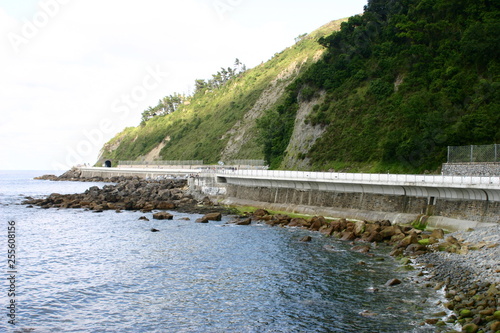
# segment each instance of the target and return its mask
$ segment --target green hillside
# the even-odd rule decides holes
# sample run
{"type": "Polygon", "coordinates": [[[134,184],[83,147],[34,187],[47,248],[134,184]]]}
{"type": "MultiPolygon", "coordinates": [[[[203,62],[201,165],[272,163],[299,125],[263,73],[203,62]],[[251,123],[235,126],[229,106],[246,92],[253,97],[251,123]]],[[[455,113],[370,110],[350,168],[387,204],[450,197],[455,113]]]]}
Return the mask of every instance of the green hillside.
{"type": "MultiPolygon", "coordinates": [[[[220,84],[197,83],[197,91],[169,114],[147,118],[139,127],[126,129],[104,146],[102,157],[117,160],[155,159],[180,160],[203,159],[207,164],[234,159],[266,159],[272,168],[405,173],[438,172],[441,164],[446,161],[446,146],[453,145],[486,144],[500,143],[499,39],[500,33],[500,3],[489,0],[369,0],[363,14],[341,21],[333,22],[308,35],[300,36],[295,45],[277,54],[270,60],[255,68],[231,76],[220,84]]],[[[225,75],[226,70],[213,76],[216,83],[225,75]]],[[[154,114],[155,107],[148,114],[154,114]]]]}
{"type": "Polygon", "coordinates": [[[266,108],[273,107],[281,98],[287,86],[303,71],[319,58],[324,48],[316,42],[320,37],[325,36],[340,28],[340,23],[346,20],[332,21],[311,34],[298,37],[295,45],[275,55],[272,59],[254,68],[235,76],[223,84],[208,85],[202,86],[172,113],[151,118],[135,128],[128,128],[111,140],[103,147],[101,159],[124,160],[143,160],[155,148],[161,148],[159,155],[153,156],[152,159],[174,160],[203,160],[207,163],[215,163],[221,160],[240,159],[263,159],[262,144],[257,138],[257,131],[254,119],[259,118],[266,108]]]}
{"type": "Polygon", "coordinates": [[[304,91],[310,96],[323,92],[326,96],[323,102],[315,106],[308,119],[312,124],[324,126],[325,131],[306,155],[297,157],[308,158],[313,168],[319,170],[333,169],[381,172],[421,172],[437,170],[446,159],[446,146],[452,145],[489,144],[500,142],[499,40],[500,32],[499,2],[483,0],[406,0],[402,1],[370,0],[363,15],[352,17],[343,25],[340,31],[318,41],[327,48],[324,58],[309,69],[294,83],[285,103],[277,107],[279,118],[268,112],[271,116],[264,129],[266,159],[275,167],[279,167],[285,157],[293,122],[287,122],[288,128],[278,132],[273,129],[285,119],[293,119],[304,91]]]}

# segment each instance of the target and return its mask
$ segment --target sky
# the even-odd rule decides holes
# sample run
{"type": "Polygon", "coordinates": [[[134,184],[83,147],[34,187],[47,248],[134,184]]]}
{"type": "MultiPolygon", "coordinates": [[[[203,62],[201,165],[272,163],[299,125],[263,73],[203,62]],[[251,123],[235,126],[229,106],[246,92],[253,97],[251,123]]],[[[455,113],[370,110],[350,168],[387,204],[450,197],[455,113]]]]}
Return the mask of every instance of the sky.
{"type": "Polygon", "coordinates": [[[77,164],[95,164],[102,145],[126,127],[139,125],[142,112],[150,106],[155,106],[161,98],[174,93],[192,93],[195,79],[208,79],[222,67],[232,66],[237,58],[250,68],[268,60],[276,53],[294,44],[294,37],[311,32],[330,21],[362,13],[367,0],[178,0],[0,0],[0,170],[66,170],[77,164]]]}

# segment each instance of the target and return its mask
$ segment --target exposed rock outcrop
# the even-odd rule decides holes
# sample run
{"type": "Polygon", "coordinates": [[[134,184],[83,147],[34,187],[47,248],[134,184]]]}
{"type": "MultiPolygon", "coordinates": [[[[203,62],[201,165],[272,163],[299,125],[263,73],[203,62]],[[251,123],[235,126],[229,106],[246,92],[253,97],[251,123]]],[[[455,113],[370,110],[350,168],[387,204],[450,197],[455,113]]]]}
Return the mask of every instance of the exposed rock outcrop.
{"type": "MultiPolygon", "coordinates": [[[[112,182],[115,184],[107,184],[102,187],[92,186],[82,194],[62,194],[54,193],[42,199],[26,198],[23,204],[38,206],[45,208],[82,208],[100,212],[107,210],[114,210],[118,212],[125,210],[148,212],[155,210],[175,210],[193,213],[215,213],[220,221],[220,212],[228,212],[228,209],[212,204],[208,205],[202,205],[187,192],[187,181],[183,179],[149,180],[127,177],[115,177],[108,179],[100,179],[100,181],[112,182]]],[[[77,170],[65,173],[64,179],[58,176],[58,180],[80,180],[77,170]]],[[[166,214],[160,213],[156,218],[166,214]]]]}

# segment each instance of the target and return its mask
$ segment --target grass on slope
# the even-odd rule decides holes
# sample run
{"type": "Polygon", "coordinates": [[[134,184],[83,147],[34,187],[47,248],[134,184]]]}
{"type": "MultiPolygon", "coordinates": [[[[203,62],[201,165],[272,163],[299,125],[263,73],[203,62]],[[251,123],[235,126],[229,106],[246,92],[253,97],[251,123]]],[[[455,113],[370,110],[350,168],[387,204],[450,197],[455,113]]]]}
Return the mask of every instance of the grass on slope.
{"type": "MultiPolygon", "coordinates": [[[[220,160],[222,152],[229,140],[228,131],[252,108],[263,92],[279,74],[296,62],[300,64],[304,59],[308,59],[307,66],[311,64],[318,51],[324,48],[317,43],[317,39],[330,33],[339,27],[342,20],[329,23],[305,37],[293,46],[275,55],[272,59],[250,70],[231,80],[220,89],[198,93],[191,97],[188,105],[183,105],[176,111],[168,115],[153,118],[138,127],[132,128],[127,128],[106,144],[103,150],[103,157],[116,161],[121,160],[135,160],[146,154],[162,142],[166,143],[160,154],[163,160],[203,160],[207,163],[215,163],[220,160]]],[[[238,153],[232,158],[263,159],[262,142],[256,139],[248,141],[238,153]]]]}

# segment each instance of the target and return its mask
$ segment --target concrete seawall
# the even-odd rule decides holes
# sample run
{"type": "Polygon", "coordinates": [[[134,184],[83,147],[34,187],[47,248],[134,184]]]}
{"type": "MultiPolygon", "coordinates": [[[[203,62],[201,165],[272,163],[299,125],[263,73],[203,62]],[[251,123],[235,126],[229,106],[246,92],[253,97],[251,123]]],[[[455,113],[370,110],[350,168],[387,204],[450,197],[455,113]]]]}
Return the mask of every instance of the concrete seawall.
{"type": "Polygon", "coordinates": [[[411,223],[423,215],[428,216],[428,225],[457,230],[500,223],[500,177],[457,177],[410,175],[317,173],[311,172],[271,171],[240,171],[217,175],[219,182],[227,184],[225,203],[239,204],[252,203],[261,207],[274,207],[282,210],[338,217],[372,220],[388,219],[396,223],[411,223]]]}
{"type": "Polygon", "coordinates": [[[498,223],[500,212],[498,203],[489,203],[484,201],[455,199],[451,200],[436,200],[433,206],[429,203],[428,198],[397,195],[366,193],[356,193],[317,191],[303,191],[294,189],[276,188],[258,188],[234,185],[228,185],[225,204],[257,207],[305,214],[374,221],[379,220],[388,220],[397,224],[409,224],[424,215],[429,216],[427,222],[430,227],[439,227],[451,230],[463,230],[480,226],[492,225],[498,223]]]}
{"type": "Polygon", "coordinates": [[[140,168],[116,168],[94,167],[90,167],[86,168],[80,168],[81,173],[82,177],[87,178],[98,177],[107,178],[124,176],[127,177],[152,178],[152,179],[160,177],[170,177],[174,176],[183,177],[188,176],[191,174],[197,174],[201,171],[198,169],[181,169],[183,168],[176,169],[140,168]]]}
{"type": "Polygon", "coordinates": [[[82,174],[86,177],[138,176],[145,178],[152,178],[174,176],[189,177],[189,184],[192,192],[201,196],[206,195],[217,198],[226,204],[249,206],[314,215],[370,220],[390,220],[396,223],[410,223],[424,215],[429,216],[427,221],[429,226],[445,228],[451,230],[460,230],[500,223],[500,177],[455,177],[408,175],[349,174],[280,171],[247,170],[212,173],[203,173],[199,170],[187,169],[148,169],[82,168],[82,174]]]}

